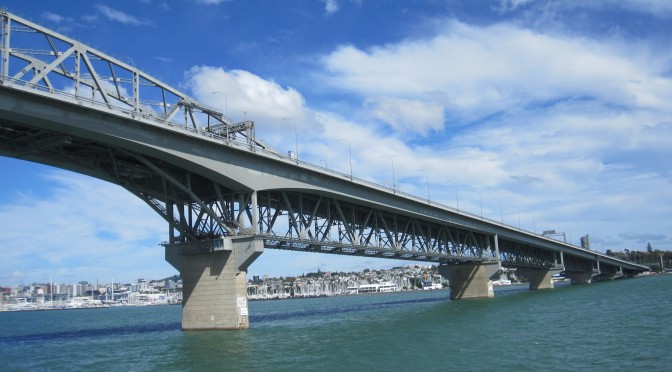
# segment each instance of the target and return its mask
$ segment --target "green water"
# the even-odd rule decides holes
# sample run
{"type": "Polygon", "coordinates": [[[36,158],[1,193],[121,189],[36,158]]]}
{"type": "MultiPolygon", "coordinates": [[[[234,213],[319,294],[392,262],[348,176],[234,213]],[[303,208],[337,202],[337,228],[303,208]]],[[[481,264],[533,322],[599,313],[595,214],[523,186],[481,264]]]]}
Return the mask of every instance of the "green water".
{"type": "Polygon", "coordinates": [[[342,297],[250,302],[252,328],[246,331],[181,332],[180,327],[181,308],[176,306],[135,307],[11,313],[0,313],[0,370],[58,370],[159,371],[204,370],[263,371],[267,370],[374,371],[449,371],[482,370],[525,371],[627,370],[672,371],[672,275],[580,285],[542,291],[500,290],[494,299],[449,301],[447,291],[403,293],[342,297]]]}

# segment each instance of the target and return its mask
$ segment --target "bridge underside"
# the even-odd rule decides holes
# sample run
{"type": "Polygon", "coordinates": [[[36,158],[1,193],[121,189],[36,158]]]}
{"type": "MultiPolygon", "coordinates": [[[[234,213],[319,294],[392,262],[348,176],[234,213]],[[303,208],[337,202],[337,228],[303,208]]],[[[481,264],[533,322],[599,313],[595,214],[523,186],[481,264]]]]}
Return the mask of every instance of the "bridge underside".
{"type": "MultiPolygon", "coordinates": [[[[381,206],[372,206],[346,200],[336,196],[301,190],[271,190],[251,191],[230,182],[215,182],[215,175],[198,173],[182,166],[90,139],[33,128],[22,123],[6,119],[0,121],[0,154],[16,158],[42,163],[88,175],[117,184],[138,196],[170,223],[170,243],[204,241],[225,236],[252,235],[263,237],[265,248],[436,262],[499,260],[511,267],[555,267],[559,261],[559,253],[537,249],[527,244],[504,239],[464,227],[397,213],[381,206]]],[[[201,249],[210,249],[204,244],[201,249]]]]}

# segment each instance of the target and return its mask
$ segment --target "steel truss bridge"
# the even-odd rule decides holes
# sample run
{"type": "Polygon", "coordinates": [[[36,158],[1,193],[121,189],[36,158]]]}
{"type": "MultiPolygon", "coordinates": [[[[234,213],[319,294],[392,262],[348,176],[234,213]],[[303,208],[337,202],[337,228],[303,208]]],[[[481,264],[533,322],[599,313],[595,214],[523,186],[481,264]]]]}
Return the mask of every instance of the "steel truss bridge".
{"type": "Polygon", "coordinates": [[[8,12],[0,11],[1,24],[0,129],[0,155],[46,164],[84,174],[119,185],[144,201],[169,223],[169,244],[187,243],[182,255],[216,250],[222,236],[252,236],[264,239],[264,248],[456,264],[480,262],[501,262],[502,266],[524,268],[552,268],[610,275],[618,273],[629,275],[648,270],[647,268],[477,216],[292,158],[256,140],[253,121],[234,122],[214,108],[206,106],[129,64],[8,12]]]}

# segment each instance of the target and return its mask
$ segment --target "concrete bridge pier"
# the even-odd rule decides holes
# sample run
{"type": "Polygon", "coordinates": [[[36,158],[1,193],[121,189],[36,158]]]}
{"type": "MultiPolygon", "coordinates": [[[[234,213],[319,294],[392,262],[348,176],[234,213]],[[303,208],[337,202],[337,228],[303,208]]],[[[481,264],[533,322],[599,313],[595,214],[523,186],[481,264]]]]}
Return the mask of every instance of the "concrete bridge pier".
{"type": "Polygon", "coordinates": [[[467,263],[439,265],[439,274],[449,281],[450,291],[450,296],[452,300],[472,298],[494,298],[493,277],[499,276],[501,269],[501,262],[496,261],[487,262],[467,263]]]}
{"type": "Polygon", "coordinates": [[[225,237],[221,241],[217,240],[209,249],[195,243],[166,245],[166,260],[180,272],[183,285],[182,330],[241,330],[249,327],[249,319],[247,301],[247,268],[263,251],[263,240],[252,237],[225,237]]]}
{"type": "Polygon", "coordinates": [[[546,269],[542,268],[538,269],[534,268],[526,268],[528,269],[522,270],[522,274],[528,278],[529,286],[529,290],[546,289],[554,289],[554,284],[552,278],[553,275],[561,271],[560,269],[546,269]]]}
{"type": "Polygon", "coordinates": [[[594,275],[593,271],[568,271],[564,273],[566,277],[570,278],[571,282],[573,285],[578,284],[590,284],[592,280],[593,275],[594,275]]]}

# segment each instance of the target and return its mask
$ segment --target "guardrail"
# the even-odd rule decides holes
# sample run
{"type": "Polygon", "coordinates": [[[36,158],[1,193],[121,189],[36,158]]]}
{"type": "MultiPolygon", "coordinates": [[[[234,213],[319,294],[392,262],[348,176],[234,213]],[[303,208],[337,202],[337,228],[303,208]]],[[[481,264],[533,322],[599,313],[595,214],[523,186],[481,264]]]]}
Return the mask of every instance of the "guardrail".
{"type": "Polygon", "coordinates": [[[157,125],[169,130],[180,131],[188,135],[211,140],[221,145],[252,153],[270,159],[287,163],[302,168],[336,177],[380,191],[386,192],[408,200],[425,204],[429,206],[442,209],[475,220],[479,220],[495,226],[500,226],[506,229],[516,231],[537,238],[568,246],[578,250],[603,255],[598,252],[591,251],[573,244],[559,241],[506,223],[488,218],[408,193],[373,182],[295,158],[270,148],[258,146],[254,140],[243,141],[235,138],[230,138],[208,131],[207,128],[191,127],[181,123],[164,119],[144,112],[140,112],[124,107],[77,95],[71,93],[16,79],[5,77],[0,80],[0,86],[5,86],[31,93],[35,93],[65,102],[121,116],[155,126],[157,125]]]}
{"type": "Polygon", "coordinates": [[[208,138],[217,142],[218,144],[261,155],[269,159],[280,160],[296,166],[340,178],[381,191],[387,192],[406,199],[436,207],[476,220],[480,220],[495,225],[541,237],[543,236],[528,231],[524,229],[459,209],[386,186],[334,170],[330,169],[289,156],[279,151],[274,150],[269,147],[265,148],[258,146],[252,141],[243,141],[239,139],[230,138],[210,132],[205,128],[191,127],[179,122],[172,121],[147,113],[133,110],[126,106],[117,105],[55,89],[9,77],[5,77],[0,80],[1,85],[33,93],[37,93],[69,103],[119,115],[153,125],[160,125],[172,130],[179,130],[191,135],[208,138]]]}

